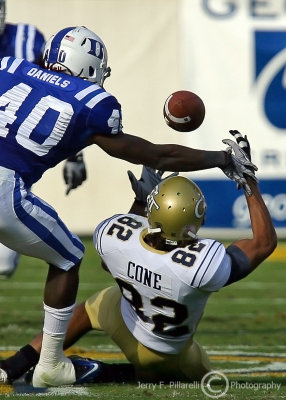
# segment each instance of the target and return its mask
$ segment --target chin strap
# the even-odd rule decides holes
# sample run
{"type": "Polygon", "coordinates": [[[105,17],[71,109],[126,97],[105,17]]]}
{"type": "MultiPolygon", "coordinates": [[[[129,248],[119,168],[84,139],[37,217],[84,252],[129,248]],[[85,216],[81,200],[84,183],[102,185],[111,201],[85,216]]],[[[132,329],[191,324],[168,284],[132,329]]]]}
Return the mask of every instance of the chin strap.
{"type": "Polygon", "coordinates": [[[152,233],[150,234],[155,233],[160,233],[161,232],[161,228],[152,228],[148,227],[148,233],[152,233]]]}
{"type": "Polygon", "coordinates": [[[187,232],[188,236],[189,236],[193,239],[197,239],[198,237],[196,234],[191,231],[189,231],[187,232]]]}

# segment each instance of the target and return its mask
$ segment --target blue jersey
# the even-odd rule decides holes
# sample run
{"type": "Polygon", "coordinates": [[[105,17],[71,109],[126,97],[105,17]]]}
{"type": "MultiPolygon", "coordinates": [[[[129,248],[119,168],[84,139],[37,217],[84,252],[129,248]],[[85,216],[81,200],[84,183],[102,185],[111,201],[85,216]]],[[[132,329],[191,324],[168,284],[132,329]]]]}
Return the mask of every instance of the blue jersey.
{"type": "Polygon", "coordinates": [[[12,57],[4,57],[0,62],[0,165],[18,172],[27,185],[31,185],[40,179],[45,171],[86,147],[89,136],[99,133],[109,135],[114,135],[121,132],[121,108],[115,97],[96,84],[58,72],[47,71],[25,60],[12,57]]]}
{"type": "Polygon", "coordinates": [[[4,32],[0,37],[0,58],[6,56],[11,56],[19,58],[24,58],[32,62],[36,61],[43,50],[45,44],[45,40],[43,34],[33,25],[20,23],[16,25],[6,23],[4,32]]]}

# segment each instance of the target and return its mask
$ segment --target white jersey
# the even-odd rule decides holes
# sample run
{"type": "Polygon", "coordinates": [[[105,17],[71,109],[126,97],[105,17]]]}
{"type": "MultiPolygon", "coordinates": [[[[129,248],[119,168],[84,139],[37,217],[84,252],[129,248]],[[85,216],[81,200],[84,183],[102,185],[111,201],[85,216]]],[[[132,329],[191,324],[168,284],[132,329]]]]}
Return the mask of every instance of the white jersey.
{"type": "Polygon", "coordinates": [[[231,269],[231,262],[222,243],[209,239],[199,239],[194,243],[185,247],[177,248],[169,252],[155,250],[144,242],[144,237],[147,232],[148,223],[146,218],[132,214],[116,215],[102,222],[96,229],[94,235],[94,244],[99,254],[118,284],[123,294],[121,305],[122,316],[128,328],[137,340],[147,347],[164,353],[177,354],[195,332],[211,292],[219,290],[228,280],[231,269]]]}

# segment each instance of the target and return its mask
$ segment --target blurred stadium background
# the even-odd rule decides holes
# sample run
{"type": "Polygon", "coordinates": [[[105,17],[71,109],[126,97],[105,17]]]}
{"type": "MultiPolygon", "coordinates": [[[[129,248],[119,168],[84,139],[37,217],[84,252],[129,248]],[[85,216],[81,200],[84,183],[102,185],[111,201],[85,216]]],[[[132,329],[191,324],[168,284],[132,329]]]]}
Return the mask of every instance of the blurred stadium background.
{"type": "MultiPolygon", "coordinates": [[[[112,74],[105,84],[106,90],[114,94],[122,105],[124,132],[141,136],[157,143],[178,143],[197,148],[220,150],[225,147],[220,141],[228,135],[228,129],[237,129],[247,135],[252,145],[253,159],[259,168],[258,175],[264,197],[268,205],[280,238],[286,236],[286,113],[285,79],[286,39],[286,6],[283,0],[254,1],[242,0],[52,0],[46,2],[37,0],[7,0],[7,22],[27,22],[35,24],[47,38],[54,32],[67,26],[84,25],[93,30],[101,37],[107,46],[112,74]],[[202,126],[193,133],[178,133],[167,127],[163,120],[162,107],[169,94],[182,89],[193,91],[200,95],[206,106],[206,117],[202,126]]],[[[127,210],[132,198],[132,193],[126,173],[128,168],[140,174],[141,168],[110,157],[94,146],[85,150],[88,180],[66,198],[61,165],[45,174],[44,178],[34,187],[34,191],[53,205],[72,230],[80,234],[90,235],[98,222],[110,214],[127,210]]],[[[205,234],[224,236],[244,234],[249,225],[248,215],[242,193],[236,190],[235,184],[226,180],[220,169],[189,174],[204,190],[208,204],[208,215],[205,234]]]]}

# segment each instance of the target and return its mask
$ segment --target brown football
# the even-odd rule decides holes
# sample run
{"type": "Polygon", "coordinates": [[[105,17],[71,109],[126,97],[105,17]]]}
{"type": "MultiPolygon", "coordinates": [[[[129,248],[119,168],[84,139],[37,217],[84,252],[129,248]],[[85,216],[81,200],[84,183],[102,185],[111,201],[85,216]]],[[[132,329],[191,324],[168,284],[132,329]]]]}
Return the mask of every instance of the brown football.
{"type": "Polygon", "coordinates": [[[183,90],[172,93],[166,100],[164,106],[163,112],[165,120],[168,126],[177,131],[182,132],[188,132],[196,130],[202,123],[204,119],[205,115],[205,108],[204,104],[202,100],[199,96],[192,92],[183,90]]]}

